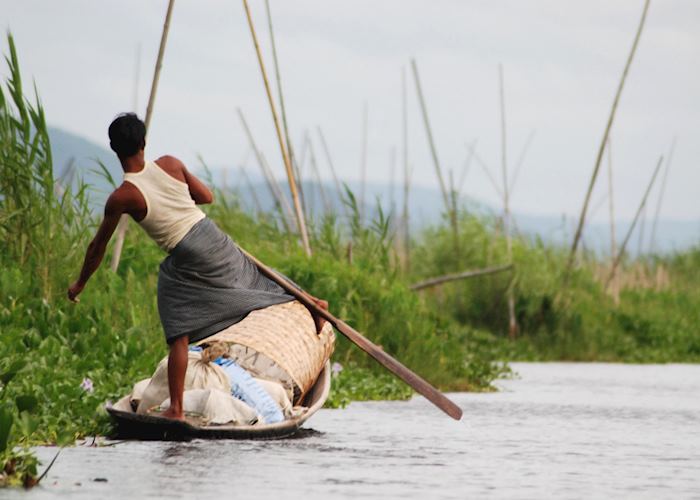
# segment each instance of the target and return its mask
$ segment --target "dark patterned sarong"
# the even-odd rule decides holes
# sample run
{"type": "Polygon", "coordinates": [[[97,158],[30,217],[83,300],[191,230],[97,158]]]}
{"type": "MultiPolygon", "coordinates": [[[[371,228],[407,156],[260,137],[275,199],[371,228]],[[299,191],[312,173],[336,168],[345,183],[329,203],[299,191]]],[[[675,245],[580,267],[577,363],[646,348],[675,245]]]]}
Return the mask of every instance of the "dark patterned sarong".
{"type": "Polygon", "coordinates": [[[281,287],[260,273],[254,263],[244,255],[237,245],[207,217],[197,222],[160,265],[158,284],[158,308],[167,343],[187,334],[190,342],[199,341],[244,319],[251,311],[294,300],[281,287]]]}

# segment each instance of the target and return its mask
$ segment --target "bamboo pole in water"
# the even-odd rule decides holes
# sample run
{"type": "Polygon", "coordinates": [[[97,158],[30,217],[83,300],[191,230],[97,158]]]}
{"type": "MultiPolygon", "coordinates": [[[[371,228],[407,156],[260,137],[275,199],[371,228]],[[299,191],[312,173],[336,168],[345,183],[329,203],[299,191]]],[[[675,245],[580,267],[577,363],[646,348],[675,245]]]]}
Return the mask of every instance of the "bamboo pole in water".
{"type": "Polygon", "coordinates": [[[668,173],[674,153],[676,141],[676,137],[674,137],[672,142],[664,169],[664,173],[655,211],[651,232],[649,251],[650,254],[655,251],[656,241],[655,242],[657,224],[665,191],[668,173]]]}
{"type": "Polygon", "coordinates": [[[642,14],[629,56],[626,62],[616,93],[596,158],[592,175],[590,180],[577,226],[564,275],[563,284],[562,288],[565,288],[568,283],[568,278],[574,263],[574,259],[583,228],[590,199],[597,177],[601,163],[606,142],[610,132],[623,88],[625,83],[628,72],[635,54],[649,8],[650,0],[645,0],[642,14]]]}
{"type": "MultiPolygon", "coordinates": [[[[504,215],[504,233],[506,238],[507,252],[507,258],[511,265],[513,261],[512,252],[512,243],[509,198],[509,184],[507,170],[507,146],[506,123],[503,68],[499,63],[499,74],[501,133],[501,148],[503,191],[504,215]]],[[[513,282],[508,287],[507,295],[509,322],[509,337],[515,338],[518,328],[515,316],[513,282]]]]}
{"type": "Polygon", "coordinates": [[[307,256],[311,256],[311,249],[304,217],[302,212],[298,193],[291,162],[282,132],[280,126],[278,116],[276,111],[258,41],[251,15],[247,0],[243,0],[243,4],[254,45],[265,89],[268,99],[275,128],[284,164],[293,201],[298,229],[300,233],[304,250],[307,256]]]}
{"type": "MultiPolygon", "coordinates": [[[[145,119],[145,123],[146,133],[148,133],[152,116],[155,99],[162,66],[163,58],[168,36],[173,7],[174,7],[174,0],[169,0],[162,32],[150,93],[145,119]]],[[[112,271],[116,272],[118,268],[128,223],[128,215],[124,214],[120,219],[117,230],[117,235],[114,247],[110,266],[112,271]]]]}
{"type": "Polygon", "coordinates": [[[625,252],[626,246],[633,232],[642,211],[646,203],[663,161],[663,156],[661,156],[658,161],[651,179],[647,188],[631,225],[623,241],[612,265],[610,273],[606,281],[605,286],[606,291],[617,269],[625,252]]]}

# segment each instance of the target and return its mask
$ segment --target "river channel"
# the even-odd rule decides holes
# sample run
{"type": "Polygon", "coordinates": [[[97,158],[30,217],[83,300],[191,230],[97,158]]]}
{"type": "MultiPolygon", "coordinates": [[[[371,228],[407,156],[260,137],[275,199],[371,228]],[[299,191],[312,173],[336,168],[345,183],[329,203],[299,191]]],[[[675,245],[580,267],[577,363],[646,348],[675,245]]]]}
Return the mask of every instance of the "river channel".
{"type": "MultiPolygon", "coordinates": [[[[267,441],[124,442],[105,447],[79,447],[64,449],[40,486],[30,491],[0,491],[0,498],[25,499],[71,498],[98,499],[183,498],[308,499],[353,498],[558,498],[624,497],[643,498],[700,498],[700,365],[633,365],[554,363],[513,363],[517,378],[497,382],[500,392],[483,394],[457,393],[450,395],[464,411],[464,419],[456,423],[418,396],[407,402],[354,403],[344,410],[321,410],[306,425],[308,429],[295,439],[267,441]]],[[[56,447],[36,449],[45,466],[56,453],[56,447]]]]}

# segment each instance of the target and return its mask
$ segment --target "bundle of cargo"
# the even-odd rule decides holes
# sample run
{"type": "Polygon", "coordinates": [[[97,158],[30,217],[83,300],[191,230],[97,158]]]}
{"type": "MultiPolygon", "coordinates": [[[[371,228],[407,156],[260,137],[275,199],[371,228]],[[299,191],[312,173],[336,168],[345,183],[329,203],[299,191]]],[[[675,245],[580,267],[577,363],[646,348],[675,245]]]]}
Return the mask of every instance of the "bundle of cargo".
{"type": "Polygon", "coordinates": [[[136,383],[131,393],[106,409],[114,419],[118,436],[150,439],[176,439],[192,437],[215,438],[265,438],[292,435],[324,404],[330,389],[330,374],[329,359],[333,351],[335,339],[332,327],[328,322],[318,334],[313,319],[306,307],[296,300],[251,312],[244,320],[190,347],[185,383],[184,403],[185,421],[171,420],[158,416],[169,407],[166,357],[160,362],[152,377],[136,383]]]}

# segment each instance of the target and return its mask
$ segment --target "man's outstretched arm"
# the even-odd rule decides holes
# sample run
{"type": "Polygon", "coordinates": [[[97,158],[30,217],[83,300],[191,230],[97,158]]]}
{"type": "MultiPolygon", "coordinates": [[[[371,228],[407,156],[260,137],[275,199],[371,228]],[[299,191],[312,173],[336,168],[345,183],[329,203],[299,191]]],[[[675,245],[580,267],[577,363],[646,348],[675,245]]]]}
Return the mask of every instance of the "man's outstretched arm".
{"type": "Polygon", "coordinates": [[[96,271],[103,259],[107,245],[116,228],[121,216],[124,212],[124,208],[120,195],[115,191],[109,198],[105,206],[104,218],[94,238],[88,246],[82,268],[79,277],[68,289],[68,298],[74,302],[78,301],[77,296],[81,293],[92,274],[96,271]]]}

